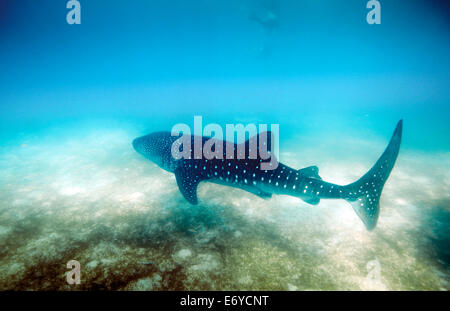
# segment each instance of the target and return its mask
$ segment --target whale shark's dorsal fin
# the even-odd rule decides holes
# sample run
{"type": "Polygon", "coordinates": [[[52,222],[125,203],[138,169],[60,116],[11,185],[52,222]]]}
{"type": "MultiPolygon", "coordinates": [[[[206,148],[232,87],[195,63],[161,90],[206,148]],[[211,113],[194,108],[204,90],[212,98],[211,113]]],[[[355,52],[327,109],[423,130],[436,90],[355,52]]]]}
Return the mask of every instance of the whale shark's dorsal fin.
{"type": "Polygon", "coordinates": [[[175,171],[176,180],[180,191],[188,202],[195,205],[198,203],[197,193],[197,189],[198,185],[203,179],[195,173],[183,167],[178,167],[175,171]]]}
{"type": "Polygon", "coordinates": [[[304,176],[317,179],[323,179],[319,176],[318,171],[319,173],[319,168],[316,166],[311,166],[301,169],[298,170],[298,173],[303,175],[304,176]]]}

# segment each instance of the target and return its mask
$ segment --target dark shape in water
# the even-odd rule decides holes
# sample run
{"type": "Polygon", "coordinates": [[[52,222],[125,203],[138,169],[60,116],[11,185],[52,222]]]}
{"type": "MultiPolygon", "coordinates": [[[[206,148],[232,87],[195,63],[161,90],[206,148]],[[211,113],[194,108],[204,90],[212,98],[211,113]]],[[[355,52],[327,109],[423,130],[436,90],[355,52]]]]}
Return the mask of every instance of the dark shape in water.
{"type": "Polygon", "coordinates": [[[249,19],[256,22],[262,26],[266,31],[271,31],[279,26],[279,20],[277,16],[273,12],[269,11],[265,12],[263,13],[265,14],[258,14],[254,13],[250,14],[249,19]]]}
{"type": "MultiPolygon", "coordinates": [[[[261,170],[260,165],[263,159],[258,155],[255,159],[249,158],[249,139],[244,143],[246,158],[238,160],[236,156],[231,159],[225,157],[226,145],[231,143],[222,140],[224,154],[221,159],[214,158],[210,160],[204,158],[200,159],[174,159],[171,152],[172,144],[180,137],[172,136],[170,132],[158,132],[137,138],[133,142],[133,146],[136,151],[162,168],[175,174],[179,190],[190,204],[197,204],[197,188],[199,183],[203,181],[213,182],[243,189],[263,198],[269,198],[274,194],[282,194],[298,197],[310,204],[318,204],[321,199],[344,199],[349,202],[368,230],[373,229],[376,225],[379,214],[379,201],[383,187],[395,163],[400,147],[402,132],[402,120],[400,120],[387,147],[384,152],[372,168],[356,182],[343,186],[330,183],[323,181],[318,174],[318,168],[314,166],[296,170],[280,163],[275,170],[261,170]]],[[[210,138],[202,137],[203,146],[210,138]]],[[[238,151],[238,145],[234,144],[234,151],[238,151]]],[[[194,136],[191,136],[192,146],[194,143],[194,136]]]]}
{"type": "Polygon", "coordinates": [[[258,1],[252,8],[249,17],[249,19],[261,25],[268,32],[272,31],[279,26],[279,19],[280,5],[278,1],[268,0],[263,1],[258,1]]]}

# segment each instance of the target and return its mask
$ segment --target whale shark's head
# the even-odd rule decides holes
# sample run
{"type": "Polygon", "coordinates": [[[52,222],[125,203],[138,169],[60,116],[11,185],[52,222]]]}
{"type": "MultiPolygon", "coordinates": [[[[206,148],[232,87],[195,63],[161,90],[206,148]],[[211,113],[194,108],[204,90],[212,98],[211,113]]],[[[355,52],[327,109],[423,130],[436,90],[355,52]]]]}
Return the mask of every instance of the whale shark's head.
{"type": "Polygon", "coordinates": [[[171,150],[173,142],[179,137],[175,136],[172,136],[170,132],[156,132],[134,139],[132,143],[134,149],[140,154],[146,158],[150,160],[162,168],[168,171],[173,172],[176,164],[174,159],[171,154],[171,150]]]}

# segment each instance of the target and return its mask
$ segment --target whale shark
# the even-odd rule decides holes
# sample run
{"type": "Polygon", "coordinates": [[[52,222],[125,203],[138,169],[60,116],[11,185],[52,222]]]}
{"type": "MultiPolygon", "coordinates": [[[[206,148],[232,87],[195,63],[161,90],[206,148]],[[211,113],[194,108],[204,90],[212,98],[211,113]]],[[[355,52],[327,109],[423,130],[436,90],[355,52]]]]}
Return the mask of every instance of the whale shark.
{"type": "MultiPolygon", "coordinates": [[[[250,157],[251,139],[256,139],[260,141],[262,133],[256,135],[239,146],[233,143],[235,155],[240,150],[246,150],[244,157],[229,157],[225,156],[211,159],[191,157],[179,159],[173,156],[172,147],[178,137],[167,131],[153,133],[134,139],[132,145],[137,152],[163,169],[175,174],[177,184],[181,193],[190,204],[198,204],[197,189],[200,182],[211,182],[242,189],[267,200],[274,194],[279,195],[290,195],[301,199],[309,204],[316,205],[323,199],[343,199],[350,203],[356,213],[369,231],[375,228],[380,212],[379,202],[383,188],[395,164],[399,151],[401,142],[403,121],[400,119],[385,150],[370,170],[355,182],[345,185],[339,185],[322,180],[317,166],[311,166],[297,170],[279,162],[275,169],[267,170],[261,168],[262,156],[250,157]]],[[[205,144],[212,138],[208,137],[201,137],[201,144],[205,144]]],[[[223,145],[222,150],[226,150],[225,145],[231,143],[226,141],[220,141],[223,145]]],[[[192,135],[188,138],[193,142],[197,138],[192,135]]],[[[264,137],[268,137],[266,132],[264,137]]]]}

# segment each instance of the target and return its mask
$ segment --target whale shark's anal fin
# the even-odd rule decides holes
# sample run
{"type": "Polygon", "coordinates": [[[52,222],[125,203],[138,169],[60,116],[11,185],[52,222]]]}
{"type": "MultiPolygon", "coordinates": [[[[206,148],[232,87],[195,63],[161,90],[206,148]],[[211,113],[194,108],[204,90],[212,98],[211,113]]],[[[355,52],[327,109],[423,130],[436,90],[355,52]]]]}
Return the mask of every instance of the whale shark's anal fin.
{"type": "Polygon", "coordinates": [[[201,177],[193,172],[182,167],[179,168],[174,171],[177,183],[180,191],[185,198],[188,202],[194,205],[198,204],[197,191],[198,184],[202,181],[201,177]]]}
{"type": "MultiPolygon", "coordinates": [[[[319,175],[319,168],[316,166],[311,166],[301,169],[298,170],[298,173],[306,177],[318,179],[322,179],[319,175]]],[[[307,202],[306,200],[305,202],[307,202]]],[[[311,202],[310,204],[312,204],[311,202]]]]}

